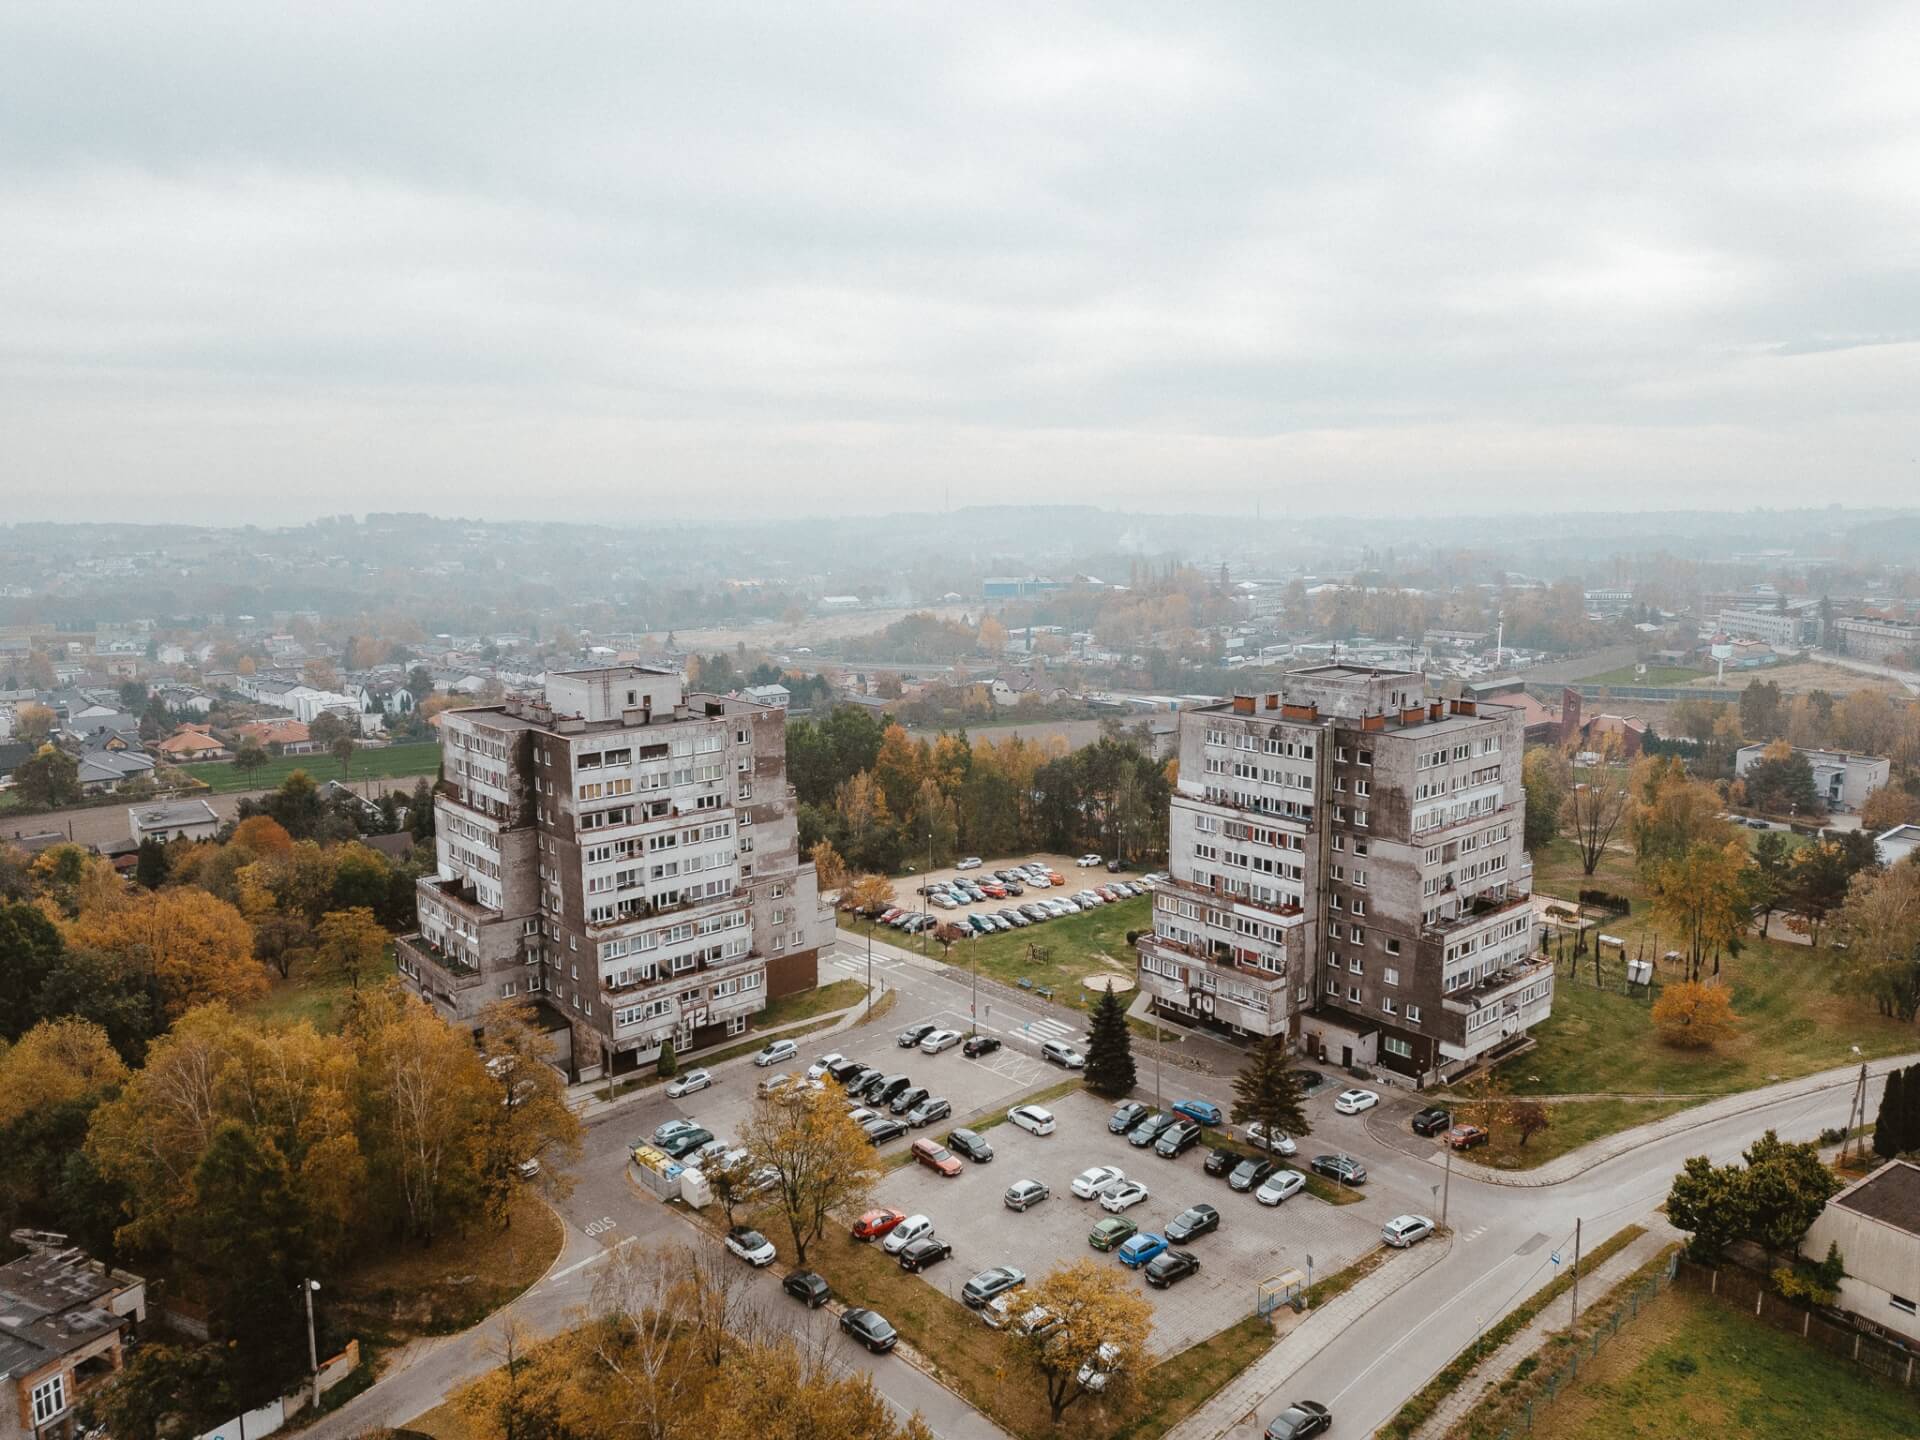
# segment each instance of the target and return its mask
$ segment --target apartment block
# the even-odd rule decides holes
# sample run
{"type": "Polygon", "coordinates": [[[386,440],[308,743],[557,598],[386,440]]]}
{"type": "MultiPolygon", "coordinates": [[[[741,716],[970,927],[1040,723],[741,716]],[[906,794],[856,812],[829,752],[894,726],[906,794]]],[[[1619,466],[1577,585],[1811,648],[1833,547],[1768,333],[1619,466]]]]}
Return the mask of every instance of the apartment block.
{"type": "Polygon", "coordinates": [[[745,1032],[771,999],[815,986],[818,946],[831,938],[832,919],[821,914],[814,868],[799,857],[795,797],[785,777],[784,709],[734,698],[686,693],[677,672],[622,666],[549,674],[543,696],[442,713],[444,775],[435,792],[437,869],[418,887],[419,932],[400,941],[399,966],[404,981],[453,1021],[471,1022],[496,998],[542,1000],[567,1023],[575,1077],[609,1063],[618,1074],[652,1062],[669,1040],[678,1053],[745,1032]]]}
{"type": "Polygon", "coordinates": [[[1829,637],[1829,643],[1851,656],[1873,662],[1908,661],[1920,655],[1920,623],[1903,622],[1865,616],[1850,616],[1834,620],[1835,637],[1829,637]]]}
{"type": "Polygon", "coordinates": [[[1171,803],[1169,881],[1156,888],[1153,933],[1138,941],[1139,983],[1158,1009],[1181,1020],[1253,1036],[1284,1034],[1313,1057],[1344,1065],[1366,1064],[1433,1081],[1517,1045],[1552,1010],[1553,967],[1537,954],[1531,908],[1531,864],[1524,851],[1523,711],[1479,700],[1429,700],[1421,674],[1333,663],[1288,672],[1279,691],[1180,712],[1179,783],[1171,803]]]}

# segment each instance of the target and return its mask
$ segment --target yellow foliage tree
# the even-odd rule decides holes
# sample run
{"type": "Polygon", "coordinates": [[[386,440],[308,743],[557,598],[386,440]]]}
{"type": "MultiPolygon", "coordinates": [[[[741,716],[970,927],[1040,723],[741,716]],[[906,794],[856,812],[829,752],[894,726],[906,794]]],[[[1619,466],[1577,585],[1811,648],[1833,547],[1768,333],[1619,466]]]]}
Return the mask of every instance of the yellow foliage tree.
{"type": "Polygon", "coordinates": [[[798,1087],[756,1101],[753,1112],[741,1136],[741,1143],[778,1177],[771,1200],[780,1206],[792,1239],[797,1261],[804,1263],[808,1246],[819,1239],[831,1213],[863,1209],[882,1173],[872,1144],[836,1100],[824,1094],[798,1087]]]}
{"type": "Polygon", "coordinates": [[[844,860],[829,840],[822,838],[809,850],[809,857],[816,869],[818,889],[822,892],[840,890],[847,881],[847,868],[844,860]]]}
{"type": "Polygon", "coordinates": [[[84,911],[67,929],[68,945],[113,953],[152,974],[168,1016],[178,1017],[195,1006],[211,1002],[242,1005],[265,994],[269,977],[254,957],[252,928],[235,907],[203,891],[179,888],[134,894],[108,907],[84,911]]]}
{"type": "Polygon", "coordinates": [[[1736,1027],[1730,992],[1724,986],[1688,981],[1666,986],[1652,1009],[1652,1021],[1665,1043],[1685,1049],[1711,1049],[1730,1037],[1736,1027]]]}
{"type": "Polygon", "coordinates": [[[1146,1343],[1152,1324],[1152,1306],[1117,1269],[1083,1259],[1055,1266],[1035,1287],[1021,1293],[1019,1305],[1043,1307],[1049,1314],[1049,1326],[1015,1338],[1016,1350],[1023,1364],[1042,1378],[1053,1422],[1057,1425],[1067,1407],[1090,1392],[1083,1375],[1103,1374],[1103,1394],[1110,1400],[1118,1397],[1146,1365],[1146,1343]]]}
{"type": "Polygon", "coordinates": [[[325,914],[316,927],[317,950],[316,955],[324,974],[349,980],[351,989],[358,991],[360,978],[375,972],[384,954],[389,937],[370,909],[362,906],[325,914]]]}
{"type": "Polygon", "coordinates": [[[0,1131],[4,1131],[22,1117],[108,1091],[124,1081],[128,1071],[102,1028],[86,1020],[68,1017],[40,1022],[10,1048],[0,1046],[0,1131]]]}

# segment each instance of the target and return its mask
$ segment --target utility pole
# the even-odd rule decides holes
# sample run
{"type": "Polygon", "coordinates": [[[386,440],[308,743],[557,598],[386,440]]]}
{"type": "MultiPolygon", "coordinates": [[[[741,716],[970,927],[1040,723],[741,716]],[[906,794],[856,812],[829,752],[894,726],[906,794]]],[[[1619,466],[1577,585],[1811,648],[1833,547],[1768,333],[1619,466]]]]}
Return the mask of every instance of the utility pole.
{"type": "MultiPolygon", "coordinates": [[[[1845,1163],[1848,1147],[1854,1143],[1854,1134],[1856,1130],[1864,1127],[1867,1098],[1867,1063],[1863,1060],[1861,1064],[1854,1097],[1850,1109],[1847,1135],[1843,1142],[1840,1158],[1845,1163]]],[[[1864,1162],[1864,1136],[1859,1141],[1859,1158],[1864,1162]]]]}
{"type": "Polygon", "coordinates": [[[320,1380],[317,1357],[317,1349],[312,1296],[320,1287],[318,1282],[308,1279],[303,1285],[309,1346],[311,1384],[312,1388],[311,1402],[317,1411],[321,1398],[320,1380]]]}
{"type": "Polygon", "coordinates": [[[1162,1106],[1162,1059],[1164,1048],[1163,1030],[1156,1009],[1154,1013],[1156,1047],[1155,1052],[1155,1107],[1158,1111],[1162,1106]]]}
{"type": "Polygon", "coordinates": [[[1443,1226],[1447,1223],[1448,1205],[1450,1197],[1451,1159],[1454,1146],[1443,1135],[1443,1146],[1445,1153],[1445,1165],[1442,1189],[1440,1222],[1443,1226]]]}
{"type": "Polygon", "coordinates": [[[875,917],[869,915],[869,922],[867,952],[867,965],[868,1011],[870,1017],[874,1001],[873,978],[873,937],[875,922],[875,917]]]}
{"type": "Polygon", "coordinates": [[[1581,1244],[1581,1221],[1577,1217],[1574,1251],[1571,1294],[1572,1307],[1569,1329],[1577,1322],[1578,1310],[1578,1287],[1581,1244]]]}

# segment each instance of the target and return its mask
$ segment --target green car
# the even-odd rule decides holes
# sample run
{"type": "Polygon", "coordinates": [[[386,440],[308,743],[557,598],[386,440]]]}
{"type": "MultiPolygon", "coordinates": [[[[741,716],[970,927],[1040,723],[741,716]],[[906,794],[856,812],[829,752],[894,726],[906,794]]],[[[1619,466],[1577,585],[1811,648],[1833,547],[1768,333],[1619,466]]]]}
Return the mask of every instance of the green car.
{"type": "Polygon", "coordinates": [[[1109,1216],[1098,1221],[1089,1234],[1088,1243],[1098,1251],[1109,1251],[1123,1243],[1139,1231],[1135,1222],[1120,1216],[1109,1216]]]}

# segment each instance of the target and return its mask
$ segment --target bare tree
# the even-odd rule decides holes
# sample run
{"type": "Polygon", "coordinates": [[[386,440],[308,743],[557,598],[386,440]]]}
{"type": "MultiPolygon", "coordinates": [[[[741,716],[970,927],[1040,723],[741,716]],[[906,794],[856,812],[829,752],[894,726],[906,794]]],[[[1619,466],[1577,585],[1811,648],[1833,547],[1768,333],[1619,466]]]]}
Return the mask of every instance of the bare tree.
{"type": "Polygon", "coordinates": [[[1630,792],[1606,766],[1595,767],[1592,778],[1573,787],[1563,805],[1562,825],[1579,849],[1585,875],[1594,873],[1614,834],[1631,808],[1630,792]]]}

